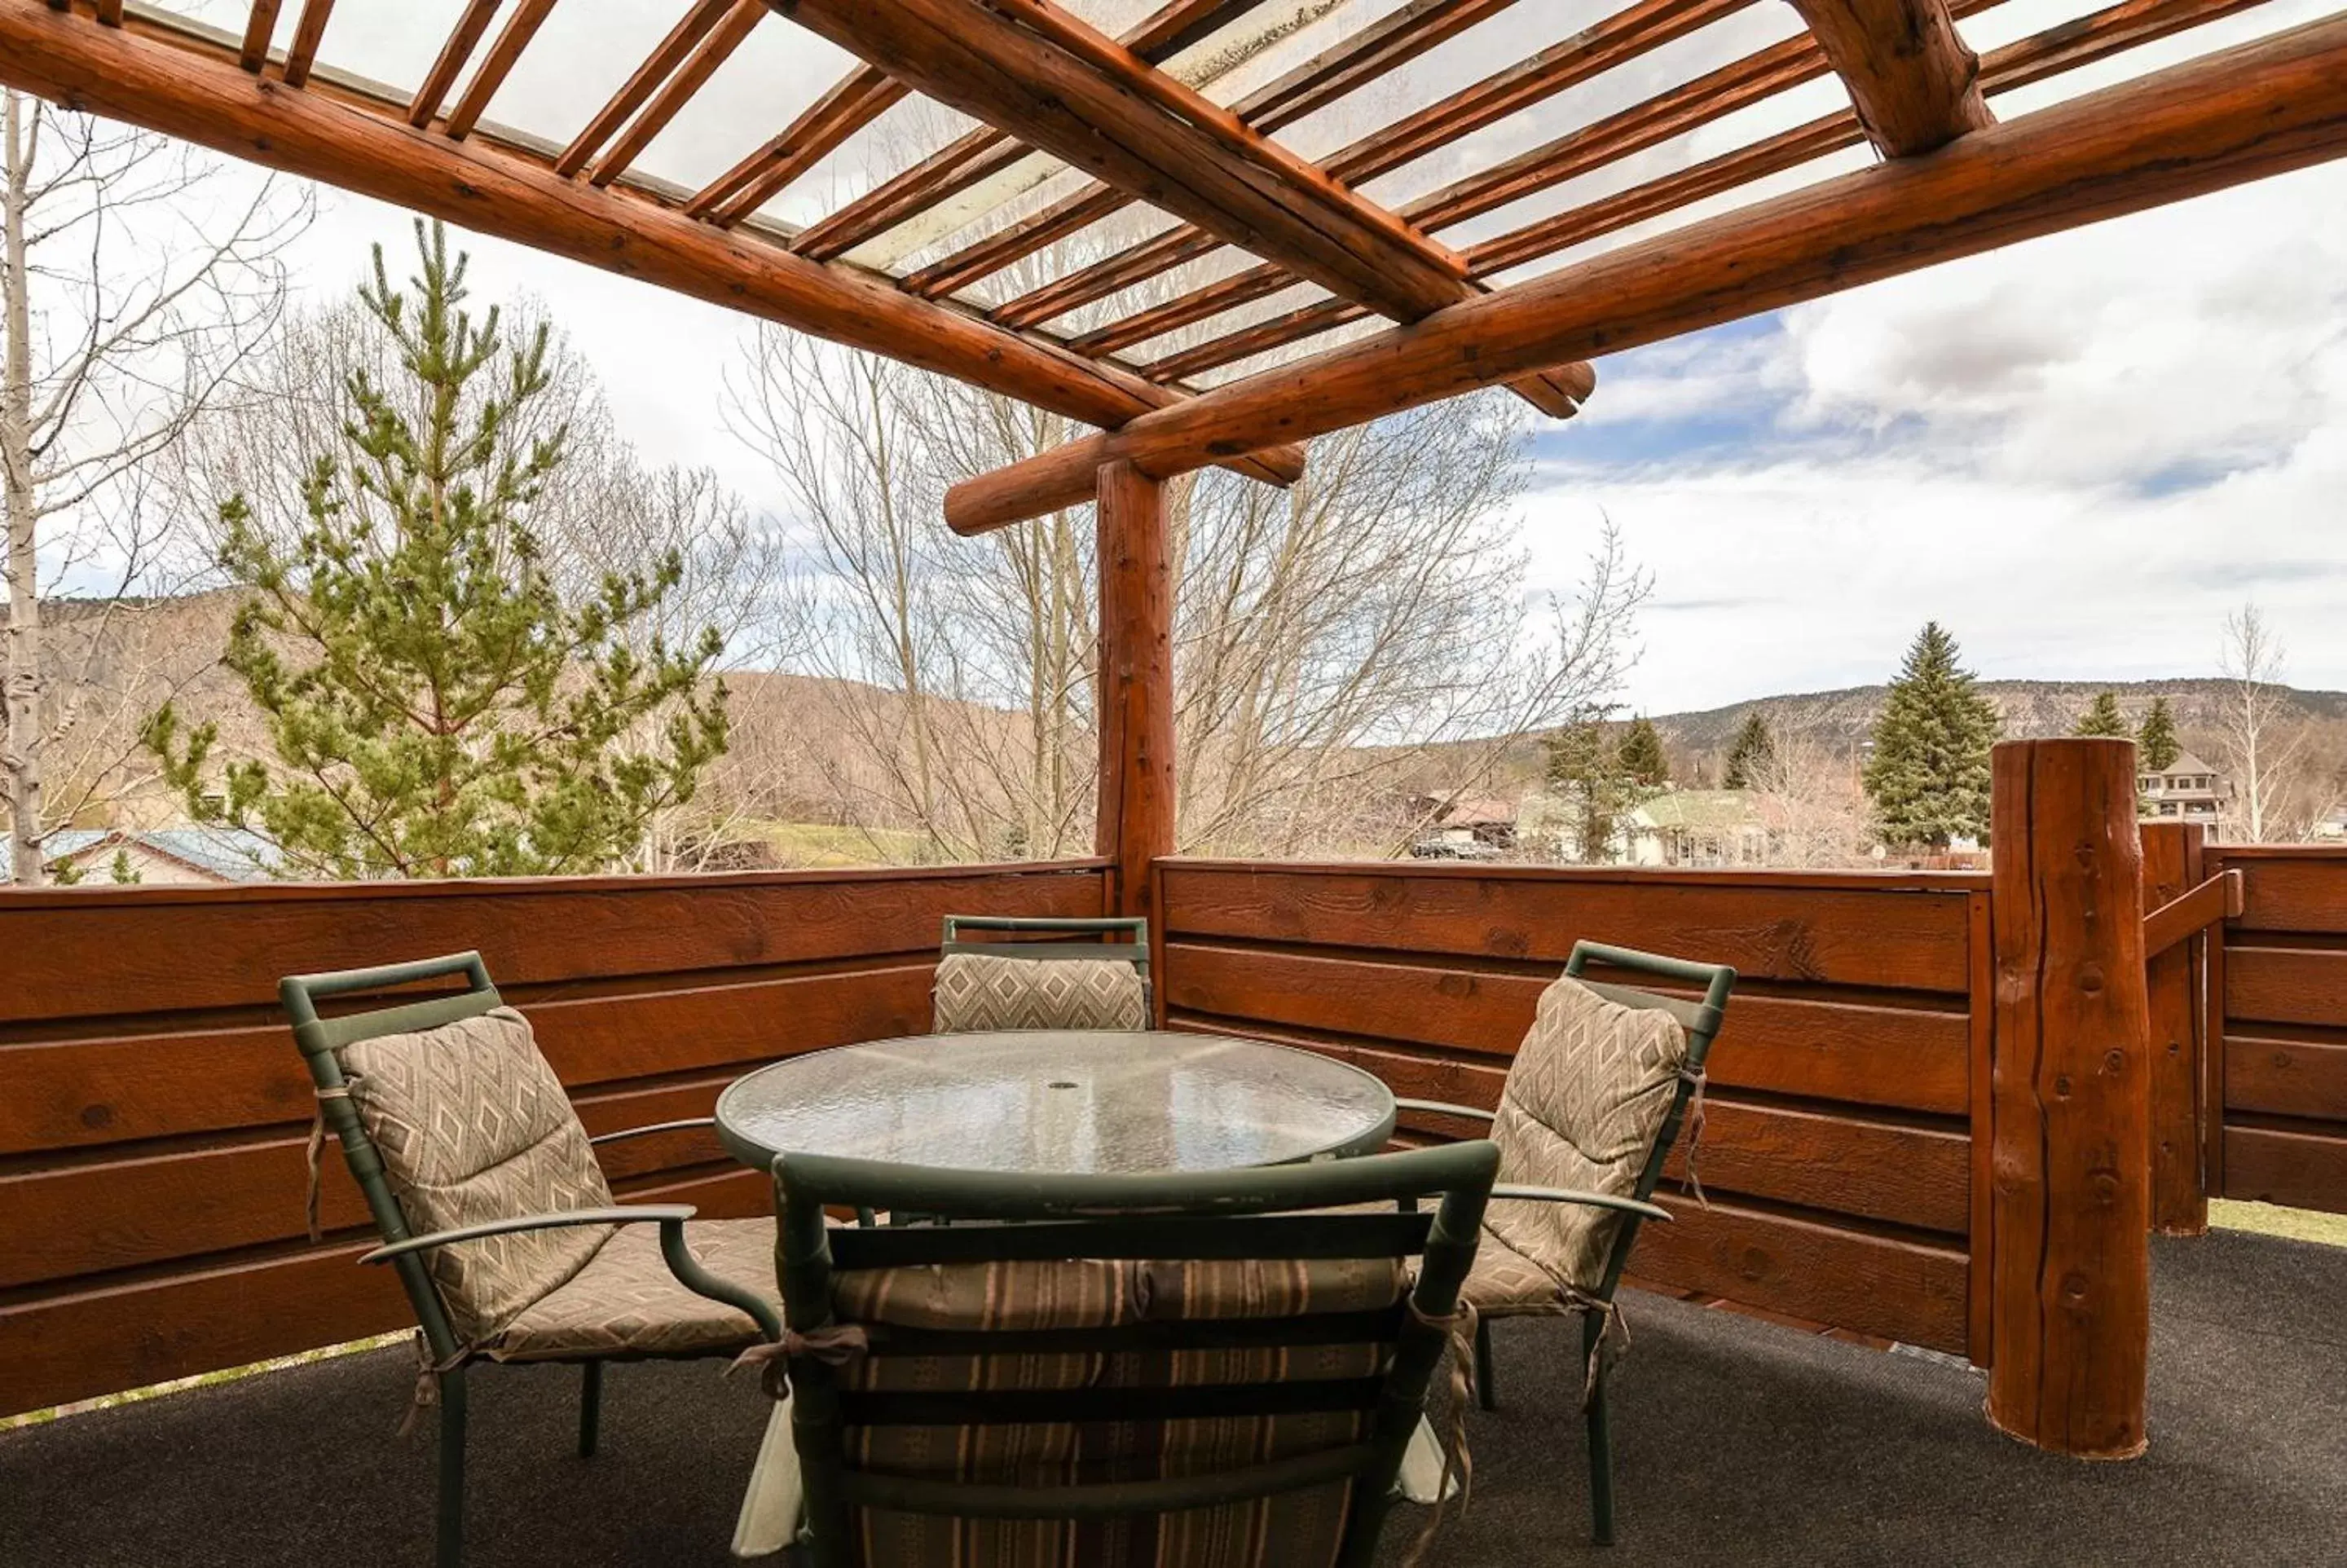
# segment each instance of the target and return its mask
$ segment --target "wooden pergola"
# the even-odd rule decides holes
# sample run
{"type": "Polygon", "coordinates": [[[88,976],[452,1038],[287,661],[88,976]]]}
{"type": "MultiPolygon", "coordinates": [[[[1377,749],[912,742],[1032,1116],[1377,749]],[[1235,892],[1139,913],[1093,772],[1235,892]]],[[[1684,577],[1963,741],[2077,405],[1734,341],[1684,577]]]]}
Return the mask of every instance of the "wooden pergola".
{"type": "MultiPolygon", "coordinates": [[[[1997,0],[1792,0],[1805,30],[1391,208],[1359,188],[1743,11],[1753,0],[1635,0],[1551,46],[1307,161],[1276,136],[1512,8],[1512,0],[1407,0],[1228,103],[1192,81],[1183,63],[1202,47],[1259,40],[1330,9],[1293,0],[1174,0],[1114,38],[1049,0],[667,0],[682,16],[614,96],[562,127],[501,128],[487,113],[558,0],[466,0],[423,82],[406,94],[319,64],[334,0],[253,0],[241,36],[121,0],[0,0],[0,83],[992,388],[1099,427],[1101,433],[954,488],[946,520],[968,535],[1097,498],[1102,675],[1099,844],[1123,909],[1145,911],[1153,861],[1174,850],[1172,603],[1165,480],[1213,464],[1276,485],[1301,476],[1306,438],[1477,389],[1504,384],[1550,416],[1570,417],[1596,387],[1588,361],[1955,258],[2312,164],[2347,152],[2347,16],[2332,16],[1999,120],[1994,99],[2250,9],[2254,0],[2123,0],[1976,56],[1954,26],[1997,0]],[[866,63],[783,124],[743,125],[739,162],[699,190],[640,170],[641,157],[756,27],[807,27],[866,63]],[[1458,245],[1444,234],[1647,152],[1832,73],[1849,107],[1458,245]],[[886,110],[920,94],[981,125],[802,229],[765,210],[886,110]],[[1154,209],[1172,225],[1015,294],[984,284],[1133,208],[1154,209]],[[1870,145],[1874,163],[1692,221],[1686,210],[1870,145]],[[1253,259],[1209,283],[1129,306],[1125,295],[1228,246],[1253,259]],[[1041,156],[1078,172],[1033,200],[1000,199],[1002,175],[1041,156]],[[1390,324],[1296,358],[1290,351],[1376,317],[1390,324]],[[1301,284],[1317,292],[1292,310],[1252,309],[1301,284]]],[[[2097,1031],[2145,1032],[2130,764],[2106,743],[2048,743],[1999,763],[1997,933],[1998,1061],[2029,1060],[2031,1077],[1998,1081],[1995,1167],[1977,1173],[1999,1207],[1991,1413],[2006,1429],[2067,1452],[2128,1452],[2142,1440],[2141,1191],[2107,1153],[2141,1141],[2141,1110],[2125,1108],[2126,1053],[2098,1054],[2097,1031]]]]}

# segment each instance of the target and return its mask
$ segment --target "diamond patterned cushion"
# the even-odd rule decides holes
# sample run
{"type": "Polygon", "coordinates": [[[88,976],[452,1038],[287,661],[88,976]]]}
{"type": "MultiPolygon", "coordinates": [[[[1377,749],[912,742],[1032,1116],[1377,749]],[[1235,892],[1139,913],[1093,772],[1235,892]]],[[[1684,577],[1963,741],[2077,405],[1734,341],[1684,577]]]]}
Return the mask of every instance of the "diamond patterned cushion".
{"type": "MultiPolygon", "coordinates": [[[[688,1289],[676,1280],[660,1252],[658,1226],[648,1224],[619,1227],[582,1269],[512,1319],[484,1349],[497,1360],[526,1360],[623,1352],[661,1355],[692,1355],[748,1347],[759,1335],[748,1316],[688,1289]]],[[[781,1309],[774,1257],[774,1221],[768,1219],[688,1221],[687,1249],[713,1274],[755,1291],[781,1309]]]]}
{"type": "Polygon", "coordinates": [[[1144,987],[1133,963],[1104,958],[1040,959],[962,952],[945,955],[938,965],[935,985],[934,1032],[941,1033],[1050,1029],[1108,1030],[1144,1030],[1150,1023],[1144,987]]]}
{"type": "MultiPolygon", "coordinates": [[[[969,1329],[1074,1328],[1182,1318],[1250,1318],[1378,1309],[1399,1300],[1407,1276],[1399,1260],[988,1263],[840,1274],[834,1304],[842,1320],[969,1329]]],[[[958,1519],[859,1509],[855,1559],[866,1564],[912,1568],[1314,1568],[1332,1563],[1351,1510],[1351,1484],[1337,1482],[1255,1501],[1171,1515],[1093,1522],[958,1519]]],[[[1032,1423],[971,1427],[850,1427],[846,1434],[850,1462],[873,1472],[1049,1487],[1216,1471],[1350,1444],[1365,1437],[1367,1417],[1351,1411],[1106,1424],[1032,1423]]],[[[1360,1345],[1202,1350],[969,1356],[874,1355],[846,1371],[849,1385],[874,1389],[1138,1388],[1367,1377],[1381,1372],[1389,1347],[1360,1345]]]]}
{"type": "MultiPolygon", "coordinates": [[[[1491,1136],[1501,1150],[1499,1181],[1627,1195],[1633,1193],[1687,1059],[1688,1040],[1679,1021],[1666,1011],[1623,1007],[1568,977],[1543,991],[1534,1020],[1508,1073],[1491,1136]]],[[[1569,1204],[1493,1200],[1486,1214],[1486,1231],[1562,1284],[1587,1292],[1597,1289],[1621,1219],[1611,1212],[1569,1204]]]]}
{"type": "MultiPolygon", "coordinates": [[[[504,1008],[430,1030],[354,1042],[339,1053],[360,1122],[383,1157],[389,1182],[413,1232],[425,1234],[509,1216],[610,1205],[610,1189],[567,1095],[519,1012],[504,1008]]],[[[487,1340],[519,1312],[580,1272],[611,1234],[609,1226],[580,1226],[490,1237],[430,1250],[426,1260],[460,1341],[487,1340]]]]}

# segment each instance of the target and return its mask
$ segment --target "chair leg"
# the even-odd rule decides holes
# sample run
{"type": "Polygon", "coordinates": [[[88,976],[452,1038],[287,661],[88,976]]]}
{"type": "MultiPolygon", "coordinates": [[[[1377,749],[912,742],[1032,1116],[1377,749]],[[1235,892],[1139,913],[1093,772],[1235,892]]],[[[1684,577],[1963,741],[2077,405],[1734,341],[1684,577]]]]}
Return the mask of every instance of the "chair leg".
{"type": "Polygon", "coordinates": [[[591,1459],[597,1450],[604,1364],[599,1360],[589,1360],[583,1363],[578,1443],[579,1457],[591,1459]]]}
{"type": "Polygon", "coordinates": [[[461,1568],[463,1554],[465,1464],[466,1418],[466,1385],[464,1368],[460,1368],[439,1375],[440,1431],[437,1465],[436,1568],[461,1568]]]}
{"type": "MultiPolygon", "coordinates": [[[[1603,1547],[1614,1543],[1614,1481],[1606,1379],[1600,1374],[1592,1386],[1585,1412],[1590,1463],[1590,1499],[1594,1542],[1603,1547]]],[[[1604,1321],[1594,1313],[1583,1316],[1583,1365],[1595,1352],[1604,1321]]]]}
{"type": "Polygon", "coordinates": [[[1473,1348],[1475,1381],[1481,1408],[1488,1411],[1497,1409],[1496,1387],[1491,1337],[1491,1321],[1485,1318],[1478,1320],[1473,1348]]]}

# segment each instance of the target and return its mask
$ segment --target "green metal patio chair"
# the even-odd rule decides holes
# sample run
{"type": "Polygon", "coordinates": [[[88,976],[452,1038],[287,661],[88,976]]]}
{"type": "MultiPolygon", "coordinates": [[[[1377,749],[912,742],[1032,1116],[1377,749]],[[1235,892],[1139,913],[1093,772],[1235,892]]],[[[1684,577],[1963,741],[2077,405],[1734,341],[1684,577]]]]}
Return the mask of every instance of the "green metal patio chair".
{"type": "Polygon", "coordinates": [[[319,1123],[312,1143],[313,1172],[324,1130],[333,1131],[384,1242],[360,1261],[394,1267],[419,1324],[417,1403],[439,1405],[437,1561],[445,1568],[461,1562],[467,1365],[474,1360],[579,1363],[583,1368],[579,1446],[582,1457],[595,1451],[603,1365],[613,1360],[730,1356],[782,1332],[772,1292],[730,1283],[702,1266],[712,1259],[748,1280],[772,1279],[772,1221],[695,1221],[689,1204],[615,1205],[593,1147],[630,1137],[712,1124],[705,1119],[679,1120],[589,1138],[521,1014],[504,1005],[477,952],[405,963],[282,979],[279,991],[317,1093],[319,1123]],[[319,1000],[462,976],[466,989],[321,1019],[319,1000]]]}
{"type": "Polygon", "coordinates": [[[958,1033],[1030,1029],[1146,1030],[1153,1020],[1147,920],[1137,917],[1038,917],[949,915],[944,917],[940,960],[935,986],[934,1033],[958,1033]],[[1015,938],[1050,937],[1053,940],[971,940],[967,933],[1015,938]]]}
{"type": "Polygon", "coordinates": [[[816,1568],[968,1568],[1012,1563],[1078,1563],[1088,1568],[1224,1568],[1312,1563],[1359,1568],[1371,1562],[1397,1471],[1448,1340],[1499,1151],[1478,1142],[1348,1161],[1230,1172],[1071,1176],[931,1170],[786,1153],[774,1162],[788,1333],[774,1358],[785,1365],[808,1515],[802,1541],[816,1568]],[[859,1231],[826,1225],[826,1206],[914,1209],[977,1224],[859,1231]],[[1399,1210],[1398,1199],[1439,1194],[1432,1212],[1399,1210]],[[1381,1210],[1341,1214],[1302,1212],[1363,1203],[1381,1210]]]}
{"type": "Polygon", "coordinates": [[[1614,1296],[1643,1219],[1669,1221],[1669,1213],[1650,1201],[1702,1081],[1704,1064],[1737,977],[1734,968],[1578,941],[1561,979],[1542,993],[1536,1020],[1510,1069],[1498,1111],[1403,1098],[1399,1108],[1491,1122],[1501,1161],[1475,1264],[1460,1294],[1477,1311],[1476,1373],[1484,1409],[1497,1405],[1489,1330],[1495,1317],[1580,1315],[1593,1532],[1599,1545],[1614,1540],[1614,1491],[1604,1348],[1619,1317],[1614,1296]],[[1581,978],[1590,964],[1703,989],[1699,1001],[1581,978]]]}

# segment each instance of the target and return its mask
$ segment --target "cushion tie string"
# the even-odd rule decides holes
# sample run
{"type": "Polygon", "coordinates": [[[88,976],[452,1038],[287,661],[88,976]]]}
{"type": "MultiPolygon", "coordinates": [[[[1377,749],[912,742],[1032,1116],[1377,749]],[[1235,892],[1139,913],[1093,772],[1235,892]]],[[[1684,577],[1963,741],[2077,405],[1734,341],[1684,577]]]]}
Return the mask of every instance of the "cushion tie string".
{"type": "Polygon", "coordinates": [[[1685,1146],[1686,1150],[1686,1171],[1682,1182],[1682,1193],[1691,1191],[1698,1204],[1707,1210],[1708,1205],[1697,1173],[1697,1156],[1705,1124],[1705,1097],[1707,1077],[1704,1071],[1681,1069],[1679,1076],[1682,1082],[1691,1085],[1692,1091],[1686,1109],[1685,1146]]]}
{"type": "Polygon", "coordinates": [[[1474,1401],[1475,1385],[1473,1348],[1479,1317],[1472,1303],[1461,1298],[1450,1317],[1429,1317],[1411,1298],[1405,1303],[1410,1322],[1445,1334],[1450,1368],[1448,1430],[1437,1439],[1442,1460],[1437,1481],[1435,1504],[1404,1558],[1401,1568],[1417,1568],[1448,1513],[1451,1476],[1456,1472],[1460,1485],[1459,1504],[1463,1511],[1471,1494],[1471,1458],[1465,1432],[1467,1410],[1474,1401]]]}
{"type": "Polygon", "coordinates": [[[305,1153],[307,1181],[305,1213],[308,1240],[314,1245],[322,1239],[321,1218],[321,1163],[326,1130],[323,1113],[323,1103],[330,1099],[350,1100],[350,1091],[347,1085],[313,1088],[313,1113],[305,1153]]]}
{"type": "Polygon", "coordinates": [[[760,1368],[763,1387],[770,1397],[779,1401],[789,1396],[788,1364],[792,1358],[805,1357],[835,1367],[844,1367],[861,1359],[869,1351],[870,1337],[863,1324],[829,1324],[805,1332],[786,1328],[779,1339],[753,1345],[739,1354],[728,1368],[726,1375],[748,1366],[760,1368]]]}
{"type": "Polygon", "coordinates": [[[445,1360],[435,1360],[424,1332],[419,1327],[412,1340],[419,1367],[412,1399],[396,1430],[396,1435],[404,1438],[413,1430],[420,1412],[438,1405],[438,1383],[441,1377],[460,1368],[474,1354],[473,1346],[461,1346],[445,1360]]]}
{"type": "Polygon", "coordinates": [[[1564,1310],[1578,1314],[1596,1314],[1601,1321],[1600,1330],[1585,1361],[1582,1405],[1585,1411],[1593,1400],[1603,1378],[1629,1348],[1631,1333],[1615,1300],[1598,1298],[1567,1286],[1564,1297],[1564,1310]]]}

